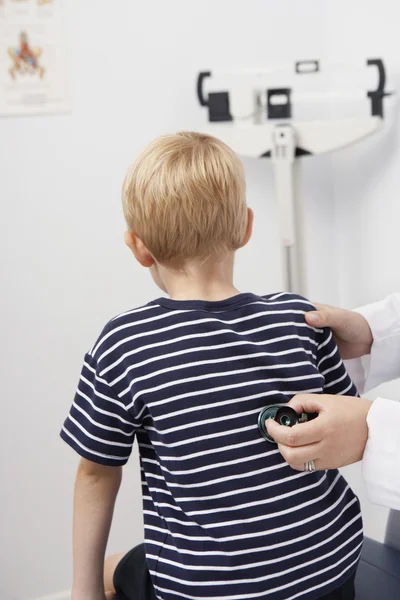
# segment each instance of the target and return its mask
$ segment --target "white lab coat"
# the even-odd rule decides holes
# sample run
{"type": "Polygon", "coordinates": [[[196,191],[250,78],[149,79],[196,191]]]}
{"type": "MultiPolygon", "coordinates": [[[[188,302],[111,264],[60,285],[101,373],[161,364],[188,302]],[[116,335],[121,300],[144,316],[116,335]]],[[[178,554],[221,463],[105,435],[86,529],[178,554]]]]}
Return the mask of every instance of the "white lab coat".
{"type": "MultiPolygon", "coordinates": [[[[373,404],[369,412],[367,421],[369,430],[368,439],[363,460],[363,474],[370,499],[373,503],[400,510],[400,402],[382,398],[378,398],[373,404]]],[[[372,331],[374,339],[371,355],[358,360],[348,361],[348,370],[358,388],[361,393],[376,387],[380,384],[400,377],[400,294],[393,294],[383,301],[369,305],[358,310],[368,321],[372,331]]]]}

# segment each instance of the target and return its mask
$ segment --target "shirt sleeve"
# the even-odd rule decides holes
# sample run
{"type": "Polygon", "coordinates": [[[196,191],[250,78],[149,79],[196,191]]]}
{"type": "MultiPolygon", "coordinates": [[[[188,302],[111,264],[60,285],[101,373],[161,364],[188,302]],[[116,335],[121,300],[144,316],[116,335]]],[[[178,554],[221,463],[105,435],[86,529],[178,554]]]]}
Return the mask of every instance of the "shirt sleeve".
{"type": "Polygon", "coordinates": [[[135,432],[139,424],[135,423],[123,402],[119,399],[106,380],[100,377],[95,359],[87,353],[85,358],[76,394],[69,413],[65,421],[60,434],[62,439],[67,443],[81,456],[93,462],[108,466],[123,466],[129,458],[134,440],[135,432]]]}
{"type": "Polygon", "coordinates": [[[367,419],[369,433],[362,464],[364,481],[366,485],[369,498],[373,503],[382,505],[395,510],[400,510],[400,402],[378,398],[373,404],[369,412],[367,419]]]}
{"type": "Polygon", "coordinates": [[[359,396],[357,390],[349,375],[341,358],[331,330],[328,327],[321,332],[319,339],[319,344],[317,350],[317,366],[320,372],[323,376],[325,380],[323,392],[327,394],[355,396],[359,396]]]}

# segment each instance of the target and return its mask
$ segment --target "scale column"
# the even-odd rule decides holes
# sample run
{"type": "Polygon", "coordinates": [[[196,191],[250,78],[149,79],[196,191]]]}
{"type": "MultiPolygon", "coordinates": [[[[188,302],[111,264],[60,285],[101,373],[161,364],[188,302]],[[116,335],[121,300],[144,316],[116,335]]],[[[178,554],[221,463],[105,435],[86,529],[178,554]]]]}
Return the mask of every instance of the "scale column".
{"type": "Polygon", "coordinates": [[[277,125],[272,132],[272,149],[271,156],[274,169],[279,218],[283,250],[284,291],[306,295],[306,285],[302,207],[300,205],[301,194],[300,169],[300,164],[296,157],[296,142],[294,129],[289,125],[277,125]]]}

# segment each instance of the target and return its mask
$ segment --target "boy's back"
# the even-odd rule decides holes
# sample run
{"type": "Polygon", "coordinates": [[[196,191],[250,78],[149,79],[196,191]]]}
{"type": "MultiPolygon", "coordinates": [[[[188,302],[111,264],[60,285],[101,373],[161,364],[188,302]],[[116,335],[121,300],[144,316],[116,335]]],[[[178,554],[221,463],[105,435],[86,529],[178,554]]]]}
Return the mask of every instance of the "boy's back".
{"type": "Polygon", "coordinates": [[[122,465],[127,461],[136,434],[138,440],[142,471],[146,557],[157,596],[165,600],[214,598],[287,600],[291,598],[317,599],[342,585],[356,568],[362,541],[362,526],[358,500],[337,471],[307,473],[292,471],[275,446],[262,439],[257,424],[259,411],[269,404],[286,402],[297,393],[322,392],[353,395],[357,393],[346,373],[330,332],[307,327],[303,314],[312,307],[305,299],[289,294],[261,297],[251,294],[240,294],[218,302],[160,299],[140,309],[130,311],[110,321],[86,358],[75,400],[61,436],[89,461],[112,466],[122,465]]]}

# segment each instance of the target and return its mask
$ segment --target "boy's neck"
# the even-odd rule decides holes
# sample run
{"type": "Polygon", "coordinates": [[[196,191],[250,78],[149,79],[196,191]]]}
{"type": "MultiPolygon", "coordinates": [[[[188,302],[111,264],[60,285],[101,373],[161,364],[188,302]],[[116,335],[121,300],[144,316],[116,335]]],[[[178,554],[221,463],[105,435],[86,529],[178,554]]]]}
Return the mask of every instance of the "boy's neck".
{"type": "Polygon", "coordinates": [[[215,301],[221,301],[239,294],[239,290],[233,285],[233,277],[234,255],[232,254],[223,261],[208,261],[202,264],[187,264],[183,272],[177,272],[158,266],[159,272],[166,290],[171,299],[178,300],[192,300],[215,301]]]}

